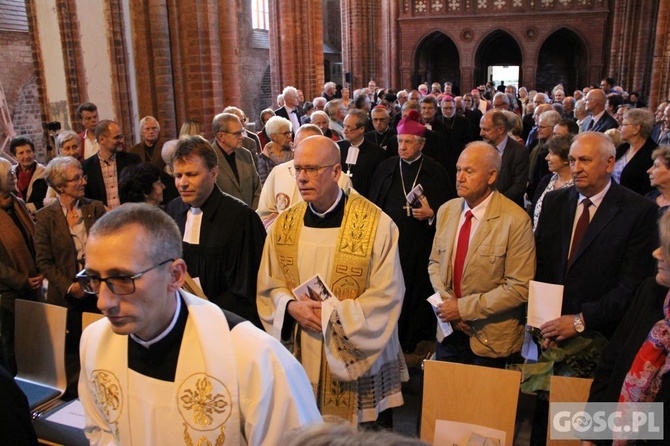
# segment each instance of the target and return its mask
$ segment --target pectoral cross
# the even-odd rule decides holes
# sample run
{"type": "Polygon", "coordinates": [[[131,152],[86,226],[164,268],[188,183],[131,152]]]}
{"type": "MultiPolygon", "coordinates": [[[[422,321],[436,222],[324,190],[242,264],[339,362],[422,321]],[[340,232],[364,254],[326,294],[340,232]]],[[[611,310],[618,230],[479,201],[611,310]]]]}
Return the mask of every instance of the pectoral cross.
{"type": "Polygon", "coordinates": [[[346,174],[349,178],[353,178],[353,172],[351,172],[352,165],[351,164],[347,164],[348,169],[347,170],[346,174]]]}
{"type": "Polygon", "coordinates": [[[407,202],[407,204],[402,208],[406,210],[406,213],[409,218],[411,215],[412,206],[411,206],[409,202],[407,202]]]}

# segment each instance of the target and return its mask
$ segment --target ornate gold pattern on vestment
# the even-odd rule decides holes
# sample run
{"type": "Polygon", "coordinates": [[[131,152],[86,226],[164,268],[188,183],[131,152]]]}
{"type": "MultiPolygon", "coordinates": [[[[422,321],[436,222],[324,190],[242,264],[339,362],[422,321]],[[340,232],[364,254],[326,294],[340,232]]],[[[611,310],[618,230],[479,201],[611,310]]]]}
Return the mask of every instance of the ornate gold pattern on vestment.
{"type": "Polygon", "coordinates": [[[353,191],[349,197],[339,234],[338,233],[337,249],[331,274],[331,288],[339,300],[356,299],[367,287],[367,281],[372,251],[381,213],[380,209],[368,200],[353,191]]]}
{"type": "Polygon", "coordinates": [[[187,445],[194,445],[211,446],[211,444],[222,445],[225,440],[224,425],[232,413],[232,397],[225,384],[213,377],[203,373],[197,373],[187,378],[180,386],[178,393],[178,408],[184,421],[184,440],[187,445]],[[219,429],[219,433],[214,443],[211,442],[203,432],[215,430],[219,429]],[[192,442],[188,428],[198,431],[200,436],[196,444],[192,442]]]}
{"type": "Polygon", "coordinates": [[[357,380],[344,382],[334,380],[331,373],[325,358],[325,350],[322,354],[321,369],[319,387],[319,392],[317,396],[317,402],[319,410],[323,416],[336,416],[351,421],[355,421],[358,411],[358,403],[357,380]]]}
{"type": "Polygon", "coordinates": [[[307,209],[307,204],[304,202],[300,202],[281,214],[275,223],[277,228],[276,233],[276,243],[277,259],[280,264],[288,288],[292,289],[299,285],[299,274],[297,262],[298,252],[298,242],[303,222],[304,215],[307,209]]]}
{"type": "Polygon", "coordinates": [[[105,370],[94,370],[91,374],[90,380],[91,384],[91,390],[95,399],[95,402],[109,423],[113,423],[117,421],[121,415],[122,405],[122,393],[118,378],[112,372],[105,370]]]}

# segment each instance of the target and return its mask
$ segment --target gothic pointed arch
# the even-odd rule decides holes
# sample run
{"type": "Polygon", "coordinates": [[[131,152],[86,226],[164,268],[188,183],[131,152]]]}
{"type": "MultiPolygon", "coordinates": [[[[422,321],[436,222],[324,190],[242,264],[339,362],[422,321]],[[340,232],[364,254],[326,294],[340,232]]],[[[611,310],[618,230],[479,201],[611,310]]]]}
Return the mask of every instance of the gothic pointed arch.
{"type": "MultiPolygon", "coordinates": [[[[477,48],[475,56],[475,62],[474,79],[476,84],[482,84],[487,82],[488,67],[496,65],[516,66],[523,67],[523,53],[516,39],[509,33],[501,29],[497,29],[483,38],[477,48]]],[[[521,85],[524,79],[519,79],[521,85]]],[[[522,75],[520,70],[520,77],[522,75]]]]}
{"type": "Polygon", "coordinates": [[[414,89],[420,82],[427,82],[429,83],[438,82],[442,85],[448,81],[456,86],[460,85],[460,58],[458,48],[452,39],[442,32],[436,31],[430,33],[422,39],[416,48],[413,66],[412,83],[414,89]]]}
{"type": "Polygon", "coordinates": [[[588,65],[588,54],[586,44],[579,34],[573,30],[563,27],[550,34],[542,44],[538,53],[536,79],[536,88],[540,91],[550,91],[555,85],[562,83],[565,91],[568,95],[574,90],[597,80],[587,79],[588,65]]]}

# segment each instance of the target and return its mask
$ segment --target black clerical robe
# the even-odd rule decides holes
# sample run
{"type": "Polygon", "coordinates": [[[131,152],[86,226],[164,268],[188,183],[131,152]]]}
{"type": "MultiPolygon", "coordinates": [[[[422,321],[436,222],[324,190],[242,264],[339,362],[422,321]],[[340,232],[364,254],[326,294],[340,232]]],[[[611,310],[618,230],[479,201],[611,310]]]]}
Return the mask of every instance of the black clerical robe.
{"type": "Polygon", "coordinates": [[[375,172],[370,193],[371,200],[390,216],[399,228],[399,255],[406,288],[401,315],[398,323],[400,342],[404,351],[413,352],[418,342],[424,340],[435,340],[436,318],[430,305],[426,300],[433,292],[428,273],[428,261],[435,233],[435,221],[419,220],[411,216],[407,216],[405,193],[410,191],[414,185],[421,184],[430,206],[436,215],[440,206],[456,196],[455,187],[450,175],[442,165],[427,156],[423,156],[411,164],[402,161],[402,178],[405,184],[404,191],[400,174],[401,164],[400,157],[392,157],[381,163],[375,172]]]}
{"type": "Polygon", "coordinates": [[[389,156],[388,154],[378,146],[368,141],[364,140],[359,146],[359,152],[357,160],[355,164],[347,164],[346,161],[351,144],[347,141],[338,141],[337,143],[340,149],[341,158],[341,162],[344,174],[350,175],[353,187],[359,194],[367,198],[369,197],[369,192],[373,175],[378,165],[389,156]]]}
{"type": "MultiPolygon", "coordinates": [[[[256,282],[266,234],[263,224],[258,215],[241,201],[222,192],[216,185],[212,193],[201,207],[203,214],[198,245],[183,242],[184,257],[190,276],[199,278],[205,295],[214,303],[223,309],[230,311],[250,321],[260,328],[262,328],[256,309],[256,282]]],[[[166,206],[166,211],[177,223],[183,236],[190,206],[184,203],[180,198],[176,198],[166,206]]]]}
{"type": "Polygon", "coordinates": [[[384,149],[388,156],[398,156],[398,146],[397,133],[395,129],[388,127],[386,131],[382,133],[380,133],[375,130],[364,133],[364,139],[384,149]]]}

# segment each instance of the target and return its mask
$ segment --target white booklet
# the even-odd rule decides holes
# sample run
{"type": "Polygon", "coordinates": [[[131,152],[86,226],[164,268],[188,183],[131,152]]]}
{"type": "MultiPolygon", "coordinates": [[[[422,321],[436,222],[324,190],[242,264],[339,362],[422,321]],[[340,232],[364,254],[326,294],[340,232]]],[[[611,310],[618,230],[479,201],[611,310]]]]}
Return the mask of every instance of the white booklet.
{"type": "Polygon", "coordinates": [[[563,294],[563,285],[558,285],[530,280],[529,285],[527,324],[533,327],[539,328],[545,323],[560,317],[561,313],[563,294]]]}
{"type": "Polygon", "coordinates": [[[306,296],[310,299],[319,302],[326,301],[335,297],[334,293],[329,288],[319,274],[315,275],[292,290],[295,297],[299,300],[303,300],[303,296],[306,296]]]}
{"type": "Polygon", "coordinates": [[[441,329],[444,336],[445,337],[449,336],[453,331],[453,328],[449,322],[443,322],[437,314],[437,306],[442,303],[442,299],[438,292],[430,296],[427,300],[431,305],[436,316],[439,325],[441,329]]]}
{"type": "Polygon", "coordinates": [[[406,195],[407,202],[414,208],[419,208],[423,206],[421,200],[424,195],[423,187],[419,183],[406,195]]]}

